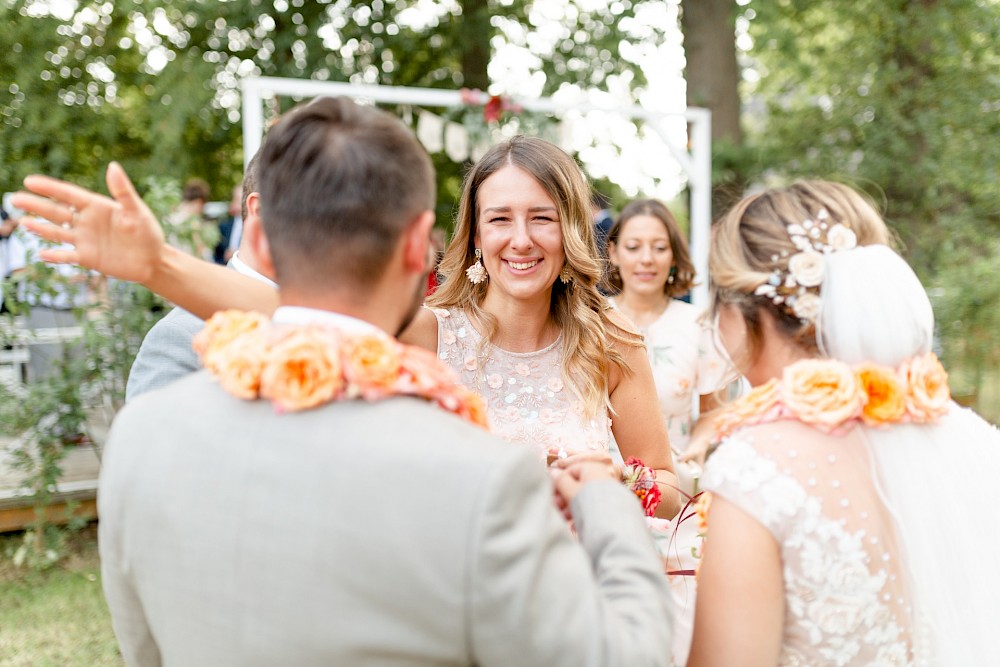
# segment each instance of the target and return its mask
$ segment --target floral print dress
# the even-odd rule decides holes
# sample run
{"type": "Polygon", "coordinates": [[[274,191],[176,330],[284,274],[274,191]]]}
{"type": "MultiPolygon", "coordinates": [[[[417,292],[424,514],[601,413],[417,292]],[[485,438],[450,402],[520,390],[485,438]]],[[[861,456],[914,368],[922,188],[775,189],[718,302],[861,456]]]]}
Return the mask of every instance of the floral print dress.
{"type": "Polygon", "coordinates": [[[438,357],[457,373],[465,386],[481,394],[485,400],[491,431],[506,441],[531,447],[543,460],[550,448],[561,449],[568,453],[591,450],[611,450],[614,446],[610,420],[606,414],[590,419],[584,416],[584,404],[562,378],[561,362],[564,348],[562,335],[550,345],[540,350],[527,353],[508,352],[495,346],[487,346],[482,357],[477,356],[481,336],[460,308],[433,309],[438,321],[438,357]]]}

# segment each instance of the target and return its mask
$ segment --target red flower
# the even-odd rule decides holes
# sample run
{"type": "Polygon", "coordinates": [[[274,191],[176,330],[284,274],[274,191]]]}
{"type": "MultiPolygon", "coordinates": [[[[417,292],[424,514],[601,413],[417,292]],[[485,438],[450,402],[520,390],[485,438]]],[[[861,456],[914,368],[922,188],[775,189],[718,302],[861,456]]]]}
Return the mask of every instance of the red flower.
{"type": "Polygon", "coordinates": [[[506,106],[501,96],[495,95],[490,97],[490,98],[484,106],[483,113],[484,119],[488,122],[496,122],[500,120],[502,112],[506,106]]]}

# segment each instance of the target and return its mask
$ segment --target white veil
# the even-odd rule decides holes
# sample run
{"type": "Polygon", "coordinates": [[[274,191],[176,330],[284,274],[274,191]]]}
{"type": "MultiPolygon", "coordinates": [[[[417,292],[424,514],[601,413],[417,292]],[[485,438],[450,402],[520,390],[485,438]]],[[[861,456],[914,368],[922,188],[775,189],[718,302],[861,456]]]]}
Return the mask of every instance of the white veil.
{"type": "MultiPolygon", "coordinates": [[[[907,424],[884,429],[865,428],[873,467],[881,495],[895,519],[902,547],[914,608],[913,640],[918,664],[945,665],[1000,665],[1000,563],[1000,432],[971,411],[952,403],[948,415],[932,425],[907,424]]],[[[820,345],[826,355],[850,363],[868,361],[895,366],[910,357],[930,350],[933,332],[933,313],[924,289],[906,262],[886,246],[869,246],[827,255],[827,271],[822,290],[822,312],[817,326],[820,345]]]]}

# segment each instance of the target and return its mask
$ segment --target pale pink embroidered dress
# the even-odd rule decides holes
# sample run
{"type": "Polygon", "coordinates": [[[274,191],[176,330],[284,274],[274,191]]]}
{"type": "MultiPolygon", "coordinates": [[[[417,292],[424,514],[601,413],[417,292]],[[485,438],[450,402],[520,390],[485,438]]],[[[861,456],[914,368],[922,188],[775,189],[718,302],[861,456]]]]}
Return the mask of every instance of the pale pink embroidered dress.
{"type": "Polygon", "coordinates": [[[526,353],[509,352],[494,346],[487,347],[485,358],[476,358],[481,337],[462,309],[433,309],[438,321],[438,357],[459,375],[462,384],[482,395],[485,401],[491,431],[506,441],[532,447],[543,460],[550,448],[563,449],[568,453],[591,450],[611,451],[613,440],[607,415],[589,419],[584,416],[583,404],[562,378],[561,362],[564,346],[562,336],[542,350],[526,353]]]}

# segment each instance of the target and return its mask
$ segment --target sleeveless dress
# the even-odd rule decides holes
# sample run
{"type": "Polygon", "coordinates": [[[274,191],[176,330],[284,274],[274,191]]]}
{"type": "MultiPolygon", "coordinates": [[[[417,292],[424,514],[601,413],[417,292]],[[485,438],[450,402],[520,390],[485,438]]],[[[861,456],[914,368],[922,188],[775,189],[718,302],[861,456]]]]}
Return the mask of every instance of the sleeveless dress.
{"type": "MultiPolygon", "coordinates": [[[[911,665],[926,632],[916,619],[892,519],[881,498],[872,469],[864,427],[856,427],[843,436],[824,435],[800,422],[785,421],[744,429],[727,438],[709,460],[701,483],[704,488],[732,503],[768,530],[780,547],[784,587],[784,630],[779,665],[911,665]]],[[[711,550],[711,526],[705,548],[711,550]]]]}
{"type": "Polygon", "coordinates": [[[457,373],[463,385],[482,395],[486,403],[488,419],[493,433],[506,441],[531,447],[544,460],[550,448],[561,449],[569,453],[592,450],[616,451],[610,428],[611,422],[606,413],[591,419],[585,418],[583,403],[562,378],[561,362],[564,348],[562,334],[550,345],[538,351],[526,353],[509,352],[494,346],[487,346],[484,359],[477,356],[481,335],[472,325],[463,310],[457,308],[443,309],[433,309],[438,321],[438,357],[457,373]]]}

